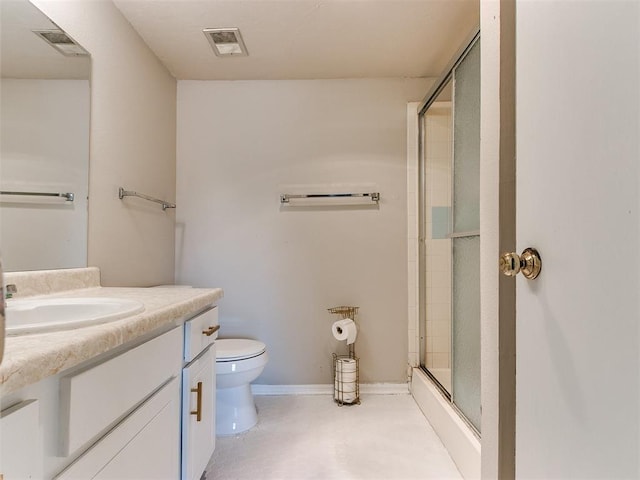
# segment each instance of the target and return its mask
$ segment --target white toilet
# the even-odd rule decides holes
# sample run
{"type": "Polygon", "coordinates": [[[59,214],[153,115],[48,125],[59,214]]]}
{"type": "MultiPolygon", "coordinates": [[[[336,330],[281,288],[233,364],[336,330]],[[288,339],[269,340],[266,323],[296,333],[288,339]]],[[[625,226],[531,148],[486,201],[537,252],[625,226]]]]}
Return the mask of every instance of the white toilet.
{"type": "Polygon", "coordinates": [[[216,435],[231,435],[243,432],[253,427],[257,422],[257,413],[250,385],[262,372],[268,360],[265,344],[259,341],[244,339],[221,339],[216,341],[216,435]]]}

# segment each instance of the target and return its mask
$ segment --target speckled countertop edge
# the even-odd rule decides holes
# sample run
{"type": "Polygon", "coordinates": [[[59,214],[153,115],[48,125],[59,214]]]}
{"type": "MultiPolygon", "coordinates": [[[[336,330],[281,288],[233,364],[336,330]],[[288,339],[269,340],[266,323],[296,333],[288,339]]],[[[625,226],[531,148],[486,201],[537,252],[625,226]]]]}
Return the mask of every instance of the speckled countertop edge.
{"type": "Polygon", "coordinates": [[[45,295],[87,288],[100,286],[100,270],[96,267],[87,267],[83,268],[78,268],[51,270],[47,270],[16,272],[5,272],[4,284],[14,284],[17,288],[17,293],[13,296],[17,298],[39,295],[45,295]]]}
{"type": "Polygon", "coordinates": [[[114,297],[138,300],[145,305],[145,310],[137,315],[103,324],[57,332],[10,337],[6,337],[4,357],[0,366],[0,393],[4,395],[63,371],[148,333],[199,312],[223,297],[223,289],[185,288],[146,288],[94,287],[67,291],[50,296],[61,297],[114,297]]]}

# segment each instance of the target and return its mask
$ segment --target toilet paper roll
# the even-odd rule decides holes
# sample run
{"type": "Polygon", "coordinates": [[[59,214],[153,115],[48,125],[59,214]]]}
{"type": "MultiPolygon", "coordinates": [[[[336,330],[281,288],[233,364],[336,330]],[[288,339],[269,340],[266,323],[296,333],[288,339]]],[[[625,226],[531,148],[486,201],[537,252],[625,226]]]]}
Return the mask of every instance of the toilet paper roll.
{"type": "Polygon", "coordinates": [[[332,331],[334,338],[341,341],[346,340],[347,344],[352,344],[356,341],[357,333],[357,327],[352,319],[347,318],[334,322],[332,326],[332,331]]]}
{"type": "Polygon", "coordinates": [[[356,376],[355,372],[346,372],[341,375],[337,375],[335,379],[335,383],[338,385],[350,386],[356,384],[356,376]]]}
{"type": "Polygon", "coordinates": [[[336,391],[334,396],[335,400],[339,401],[346,404],[351,404],[355,402],[356,402],[357,398],[355,392],[343,392],[341,393],[336,391]]]}
{"type": "Polygon", "coordinates": [[[345,386],[341,389],[337,387],[335,388],[334,395],[334,399],[345,403],[352,403],[357,400],[357,396],[355,386],[352,389],[351,386],[345,386]]]}
{"type": "Polygon", "coordinates": [[[351,383],[346,385],[342,385],[342,389],[339,384],[335,386],[336,388],[336,392],[341,393],[339,392],[346,393],[351,393],[355,394],[356,392],[356,385],[353,383],[351,383]]]}
{"type": "Polygon", "coordinates": [[[357,373],[356,371],[357,363],[355,359],[347,358],[341,358],[337,360],[334,384],[335,390],[335,399],[344,403],[352,403],[357,401],[357,373]]]}
{"type": "Polygon", "coordinates": [[[354,394],[355,396],[356,390],[355,385],[353,384],[346,384],[348,385],[343,385],[341,389],[337,384],[335,389],[337,393],[347,394],[354,394]]]}
{"type": "Polygon", "coordinates": [[[335,364],[334,393],[335,400],[341,403],[350,404],[354,403],[358,401],[358,373],[357,371],[358,363],[356,359],[349,357],[338,357],[335,364]]]}
{"type": "Polygon", "coordinates": [[[351,358],[339,358],[337,361],[337,367],[336,369],[338,373],[341,372],[343,373],[348,372],[356,372],[357,363],[355,359],[351,358]]]}

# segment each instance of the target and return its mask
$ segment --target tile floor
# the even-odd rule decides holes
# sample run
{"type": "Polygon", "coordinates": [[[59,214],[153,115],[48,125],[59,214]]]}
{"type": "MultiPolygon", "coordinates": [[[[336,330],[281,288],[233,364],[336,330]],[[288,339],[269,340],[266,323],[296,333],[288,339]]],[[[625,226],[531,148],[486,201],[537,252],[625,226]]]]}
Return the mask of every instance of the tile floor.
{"type": "Polygon", "coordinates": [[[243,435],[217,438],[216,450],[203,477],[207,480],[303,480],[307,479],[366,480],[462,479],[453,461],[411,396],[407,395],[363,395],[361,405],[339,407],[332,401],[332,397],[323,395],[309,396],[256,396],[260,419],[258,425],[243,435]]]}

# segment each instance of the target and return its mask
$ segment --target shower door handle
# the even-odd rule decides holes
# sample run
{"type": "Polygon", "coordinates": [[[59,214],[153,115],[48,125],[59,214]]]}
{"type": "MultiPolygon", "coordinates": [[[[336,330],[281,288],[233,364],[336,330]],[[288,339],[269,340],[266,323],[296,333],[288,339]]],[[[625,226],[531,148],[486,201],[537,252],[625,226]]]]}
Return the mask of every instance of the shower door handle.
{"type": "Polygon", "coordinates": [[[527,279],[532,280],[537,278],[541,271],[541,258],[537,250],[529,247],[524,250],[521,255],[519,255],[513,252],[509,253],[505,253],[500,256],[499,263],[499,267],[502,273],[507,276],[516,276],[520,271],[527,279]]]}

